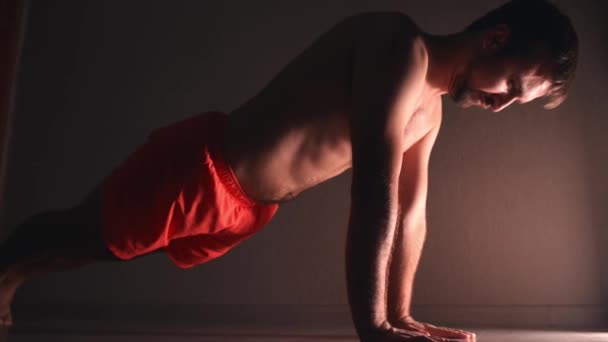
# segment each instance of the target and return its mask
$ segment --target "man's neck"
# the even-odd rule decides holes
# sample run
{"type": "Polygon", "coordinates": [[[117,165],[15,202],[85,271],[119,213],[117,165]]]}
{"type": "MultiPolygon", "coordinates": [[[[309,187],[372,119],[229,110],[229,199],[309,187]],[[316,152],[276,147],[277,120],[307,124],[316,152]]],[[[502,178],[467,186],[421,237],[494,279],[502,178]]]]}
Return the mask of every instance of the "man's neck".
{"type": "Polygon", "coordinates": [[[448,93],[456,76],[464,70],[476,52],[476,39],[469,33],[461,32],[456,34],[446,35],[438,35],[424,34],[424,40],[428,54],[428,62],[427,85],[430,91],[440,96],[448,93]]]}

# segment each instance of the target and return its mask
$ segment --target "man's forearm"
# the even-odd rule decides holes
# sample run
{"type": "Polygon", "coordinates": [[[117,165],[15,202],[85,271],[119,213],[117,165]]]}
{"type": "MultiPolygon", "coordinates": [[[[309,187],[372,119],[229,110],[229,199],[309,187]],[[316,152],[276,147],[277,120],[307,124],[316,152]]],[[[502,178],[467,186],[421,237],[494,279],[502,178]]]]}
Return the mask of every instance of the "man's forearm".
{"type": "Polygon", "coordinates": [[[387,312],[389,323],[410,315],[413,287],[416,271],[418,266],[424,243],[426,234],[426,222],[423,216],[414,220],[399,220],[392,253],[388,270],[389,274],[388,279],[388,295],[387,312]]]}
{"type": "MultiPolygon", "coordinates": [[[[351,190],[351,208],[346,251],[348,299],[351,306],[352,316],[359,335],[372,332],[386,325],[387,268],[392,246],[397,218],[399,195],[399,180],[403,151],[403,131],[397,128],[405,125],[399,122],[395,123],[387,118],[379,125],[370,119],[382,114],[384,109],[380,107],[375,111],[363,111],[358,114],[361,121],[353,125],[352,133],[353,139],[353,151],[352,166],[353,172],[351,190]]],[[[386,109],[386,113],[397,113],[391,109],[386,109]]],[[[369,108],[369,102],[363,108],[369,108]]]]}
{"type": "Polygon", "coordinates": [[[354,322],[357,330],[370,328],[371,329],[379,327],[387,322],[387,308],[386,303],[388,262],[393,244],[397,215],[395,210],[388,206],[386,200],[370,201],[364,209],[357,205],[352,208],[347,239],[346,252],[346,265],[348,296],[354,322]]]}

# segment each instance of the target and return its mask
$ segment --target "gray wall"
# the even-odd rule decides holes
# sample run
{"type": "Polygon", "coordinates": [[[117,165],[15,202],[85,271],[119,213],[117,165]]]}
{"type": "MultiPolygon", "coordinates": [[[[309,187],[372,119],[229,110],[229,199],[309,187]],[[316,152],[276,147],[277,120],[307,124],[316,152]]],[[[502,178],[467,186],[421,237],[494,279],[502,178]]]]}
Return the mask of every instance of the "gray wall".
{"type": "MultiPolygon", "coordinates": [[[[31,1],[7,182],[5,223],[10,227],[35,212],[74,204],[140,143],[152,129],[207,109],[231,110],[255,93],[294,56],[341,17],[365,10],[400,10],[411,15],[424,28],[435,33],[454,32],[501,1],[322,1],[75,1],[31,1]]],[[[608,217],[603,207],[608,198],[608,182],[602,177],[608,169],[604,151],[608,126],[604,93],[608,82],[606,28],[601,13],[608,13],[605,1],[558,2],[571,15],[581,38],[581,54],[577,80],[569,100],[557,110],[544,111],[539,104],[515,106],[497,114],[476,110],[461,110],[444,100],[444,124],[432,156],[428,215],[429,233],[416,284],[414,300],[418,317],[446,323],[533,326],[569,325],[578,326],[601,324],[607,303],[608,273],[605,267],[608,217]]],[[[343,266],[350,179],[347,174],[308,192],[285,206],[264,230],[222,258],[186,271],[175,268],[164,255],[153,255],[123,264],[99,264],[71,272],[55,274],[26,284],[15,298],[23,317],[47,311],[57,315],[93,315],[106,319],[138,310],[140,317],[165,317],[169,307],[173,315],[241,324],[348,324],[343,266]],[[212,318],[207,312],[210,307],[223,314],[212,318]],[[123,308],[117,311],[102,311],[103,307],[123,308]]]]}

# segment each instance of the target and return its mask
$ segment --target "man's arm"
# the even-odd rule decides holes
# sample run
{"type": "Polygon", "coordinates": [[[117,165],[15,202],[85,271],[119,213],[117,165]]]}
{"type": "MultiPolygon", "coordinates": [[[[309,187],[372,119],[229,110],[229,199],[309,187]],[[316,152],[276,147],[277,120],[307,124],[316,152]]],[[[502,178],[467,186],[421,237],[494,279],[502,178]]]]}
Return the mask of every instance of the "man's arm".
{"type": "Polygon", "coordinates": [[[423,247],[426,233],[426,207],[428,187],[428,170],[431,152],[437,137],[441,123],[441,102],[439,98],[432,114],[433,127],[427,134],[404,153],[399,182],[399,211],[396,236],[394,242],[393,252],[389,266],[388,303],[388,318],[391,323],[399,322],[402,318],[410,316],[410,310],[414,278],[423,247]]]}
{"type": "Polygon", "coordinates": [[[356,51],[352,90],[353,106],[351,134],[352,146],[353,172],[351,199],[351,209],[346,250],[346,265],[348,296],[356,329],[360,336],[365,335],[386,325],[387,268],[397,219],[398,203],[398,182],[402,159],[405,126],[412,114],[426,74],[426,56],[417,44],[409,23],[403,15],[383,15],[371,14],[370,24],[363,27],[356,51]]]}

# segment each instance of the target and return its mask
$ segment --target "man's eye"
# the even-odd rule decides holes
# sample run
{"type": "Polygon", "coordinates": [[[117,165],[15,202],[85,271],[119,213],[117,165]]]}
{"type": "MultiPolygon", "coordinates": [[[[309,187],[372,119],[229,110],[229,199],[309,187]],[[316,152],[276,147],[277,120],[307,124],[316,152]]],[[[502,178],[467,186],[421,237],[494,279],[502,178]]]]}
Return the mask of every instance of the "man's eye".
{"type": "Polygon", "coordinates": [[[519,95],[518,93],[518,89],[516,87],[515,81],[512,79],[511,78],[508,82],[508,91],[510,94],[519,95]]]}

